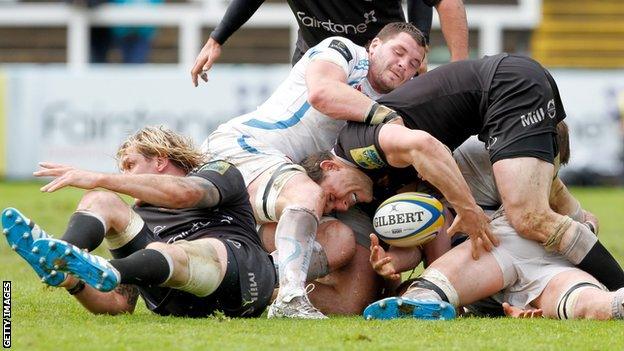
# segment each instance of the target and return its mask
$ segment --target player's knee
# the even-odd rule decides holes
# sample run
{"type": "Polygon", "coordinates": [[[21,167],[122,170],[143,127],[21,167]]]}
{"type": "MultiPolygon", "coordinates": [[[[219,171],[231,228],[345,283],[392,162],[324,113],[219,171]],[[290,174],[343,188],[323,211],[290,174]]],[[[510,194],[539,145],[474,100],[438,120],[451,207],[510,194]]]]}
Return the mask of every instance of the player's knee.
{"type": "Polygon", "coordinates": [[[542,242],[546,239],[545,235],[542,235],[540,226],[545,219],[545,217],[543,213],[524,208],[518,208],[510,210],[505,209],[505,210],[511,224],[521,237],[531,240],[534,240],[542,242]]]}
{"type": "Polygon", "coordinates": [[[577,319],[581,318],[590,319],[605,319],[600,310],[595,307],[594,301],[587,303],[589,301],[582,301],[581,294],[588,289],[599,290],[603,290],[603,288],[591,282],[581,282],[574,285],[564,292],[562,293],[557,302],[556,317],[560,319],[577,319]]]}
{"type": "Polygon", "coordinates": [[[340,221],[334,220],[327,223],[324,229],[325,234],[328,240],[328,244],[324,248],[328,256],[329,266],[332,271],[337,268],[345,265],[353,259],[356,251],[356,246],[355,235],[349,227],[340,221]]]}
{"type": "Polygon", "coordinates": [[[126,208],[127,204],[116,194],[112,192],[103,190],[92,190],[85,193],[79,203],[78,208],[80,210],[87,210],[100,209],[106,211],[114,210],[120,207],[126,208]]]}
{"type": "Polygon", "coordinates": [[[173,271],[171,275],[164,285],[188,292],[197,296],[202,297],[212,294],[219,286],[221,282],[223,274],[219,257],[216,249],[209,240],[205,240],[187,241],[178,241],[173,244],[155,243],[150,243],[147,247],[159,251],[173,263],[173,271]]]}

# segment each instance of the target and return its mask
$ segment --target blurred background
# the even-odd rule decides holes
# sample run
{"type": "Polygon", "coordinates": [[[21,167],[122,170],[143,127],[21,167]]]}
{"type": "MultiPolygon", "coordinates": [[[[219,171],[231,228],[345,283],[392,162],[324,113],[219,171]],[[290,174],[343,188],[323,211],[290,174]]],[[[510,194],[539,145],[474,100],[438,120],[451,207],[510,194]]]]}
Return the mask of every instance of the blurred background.
{"type": "MultiPolygon", "coordinates": [[[[163,124],[193,137],[198,144],[220,123],[253,109],[264,100],[288,73],[296,36],[297,23],[285,1],[266,1],[251,19],[224,44],[221,57],[210,73],[210,81],[195,88],[191,82],[190,71],[197,54],[224,13],[229,0],[60,0],[56,1],[0,0],[0,179],[28,179],[39,161],[46,160],[102,171],[115,171],[114,153],[118,144],[131,132],[147,124],[163,124]]],[[[551,70],[559,86],[571,130],[572,159],[562,174],[568,183],[587,185],[623,185],[624,178],[624,0],[585,1],[581,0],[464,0],[470,32],[470,53],[473,58],[505,51],[531,56],[551,70]]],[[[435,10],[429,60],[430,68],[450,61],[435,10]]]]}

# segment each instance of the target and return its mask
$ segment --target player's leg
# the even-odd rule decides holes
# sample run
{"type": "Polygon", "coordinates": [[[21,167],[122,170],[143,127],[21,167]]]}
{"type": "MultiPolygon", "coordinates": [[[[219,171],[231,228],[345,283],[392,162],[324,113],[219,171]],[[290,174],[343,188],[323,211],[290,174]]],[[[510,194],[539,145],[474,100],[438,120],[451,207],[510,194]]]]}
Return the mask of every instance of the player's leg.
{"type": "Polygon", "coordinates": [[[285,163],[283,166],[269,172],[264,173],[249,184],[250,201],[254,204],[254,211],[257,217],[268,220],[278,220],[275,238],[275,246],[279,254],[279,291],[276,299],[269,309],[269,317],[318,318],[325,318],[322,314],[316,310],[308,300],[305,288],[305,284],[315,237],[318,227],[318,221],[322,213],[324,205],[324,195],[320,187],[302,172],[299,166],[285,163]]]}
{"type": "Polygon", "coordinates": [[[501,290],[510,279],[503,274],[504,269],[508,275],[510,265],[499,262],[492,252],[488,252],[481,248],[479,260],[473,260],[471,252],[471,246],[470,242],[464,242],[436,260],[408,288],[400,298],[390,298],[378,301],[366,308],[364,312],[365,318],[372,318],[385,319],[410,317],[426,319],[450,319],[455,317],[454,309],[458,306],[468,304],[492,295],[501,290]]]}
{"type": "Polygon", "coordinates": [[[578,269],[573,269],[558,274],[550,280],[542,293],[532,304],[537,307],[542,309],[546,317],[562,319],[577,319],[581,318],[605,320],[610,319],[624,319],[624,288],[613,292],[606,291],[596,279],[587,273],[578,269]]]}
{"type": "Polygon", "coordinates": [[[589,228],[555,212],[549,206],[548,197],[554,170],[553,165],[540,159],[529,157],[521,157],[497,160],[493,165],[494,173],[506,213],[511,223],[521,236],[542,243],[549,250],[559,252],[578,267],[594,276],[608,288],[614,290],[624,286],[624,273],[618,263],[589,228]]]}
{"type": "MultiPolygon", "coordinates": [[[[348,264],[354,256],[356,247],[353,231],[343,223],[332,217],[323,217],[320,222],[317,232],[307,276],[307,281],[313,280],[322,277],[343,267],[348,264]]],[[[276,223],[266,223],[261,225],[259,231],[265,250],[271,253],[278,269],[277,265],[279,261],[279,253],[275,247],[275,235],[276,223]]]]}

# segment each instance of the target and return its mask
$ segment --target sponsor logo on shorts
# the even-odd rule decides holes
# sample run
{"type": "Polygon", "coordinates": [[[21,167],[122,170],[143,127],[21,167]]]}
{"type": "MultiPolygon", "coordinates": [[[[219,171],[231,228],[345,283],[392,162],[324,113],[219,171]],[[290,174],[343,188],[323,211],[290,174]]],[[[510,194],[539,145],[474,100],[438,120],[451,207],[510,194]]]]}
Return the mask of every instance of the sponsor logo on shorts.
{"type": "Polygon", "coordinates": [[[259,294],[258,289],[258,285],[256,281],[255,273],[251,272],[248,272],[247,275],[248,275],[249,283],[249,291],[251,299],[251,303],[257,302],[259,294]]]}
{"type": "Polygon", "coordinates": [[[354,161],[361,167],[365,169],[377,169],[385,167],[386,163],[382,159],[379,153],[374,145],[369,146],[350,150],[350,154],[354,161]]]}
{"type": "Polygon", "coordinates": [[[214,171],[222,175],[228,170],[231,165],[227,162],[219,160],[217,161],[210,162],[202,166],[198,171],[198,172],[205,171],[214,171]]]}
{"type": "Polygon", "coordinates": [[[334,34],[358,34],[366,32],[368,29],[368,24],[372,22],[377,22],[377,18],[375,16],[375,11],[373,10],[363,14],[364,20],[363,22],[356,24],[343,24],[334,22],[330,19],[323,21],[315,17],[307,15],[304,11],[298,11],[296,15],[301,25],[306,27],[319,28],[334,34]]]}
{"type": "Polygon", "coordinates": [[[241,248],[241,244],[237,241],[229,239],[226,239],[226,241],[230,242],[235,248],[239,249],[241,248]]]}
{"type": "Polygon", "coordinates": [[[548,101],[547,106],[547,110],[548,116],[552,119],[554,119],[556,116],[556,109],[554,99],[552,99],[548,101]]]}
{"type": "Polygon", "coordinates": [[[521,121],[523,127],[525,127],[541,122],[543,119],[544,121],[545,113],[543,108],[539,108],[538,110],[532,111],[528,113],[523,115],[520,117],[521,121]]]}

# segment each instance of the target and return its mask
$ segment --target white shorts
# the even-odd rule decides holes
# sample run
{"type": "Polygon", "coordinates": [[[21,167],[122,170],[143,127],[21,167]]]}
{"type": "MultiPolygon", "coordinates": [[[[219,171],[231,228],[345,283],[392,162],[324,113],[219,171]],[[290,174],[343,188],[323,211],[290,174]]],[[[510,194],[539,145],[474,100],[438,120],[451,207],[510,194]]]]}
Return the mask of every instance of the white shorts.
{"type": "Polygon", "coordinates": [[[207,140],[201,146],[202,151],[209,154],[212,159],[221,159],[229,162],[236,166],[243,176],[246,187],[263,173],[269,170],[277,168],[280,164],[292,164],[292,161],[280,151],[257,140],[253,137],[245,135],[235,130],[221,126],[209,136],[207,140]]]}
{"type": "Polygon", "coordinates": [[[501,211],[497,213],[491,223],[494,234],[498,236],[501,245],[494,248],[492,252],[502,271],[504,280],[503,299],[512,305],[525,308],[540,295],[552,278],[560,273],[577,268],[560,254],[547,252],[542,245],[535,241],[525,239],[519,236],[514,228],[513,229],[501,211]]]}

